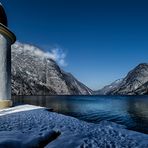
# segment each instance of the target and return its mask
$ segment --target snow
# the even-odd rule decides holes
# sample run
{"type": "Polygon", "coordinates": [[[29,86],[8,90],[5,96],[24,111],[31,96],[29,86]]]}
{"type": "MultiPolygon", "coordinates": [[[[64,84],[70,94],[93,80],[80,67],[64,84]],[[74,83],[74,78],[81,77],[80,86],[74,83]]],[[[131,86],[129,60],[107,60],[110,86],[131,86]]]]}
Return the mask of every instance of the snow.
{"type": "Polygon", "coordinates": [[[36,147],[41,145],[45,145],[40,143],[45,142],[47,142],[45,141],[49,139],[50,142],[50,138],[52,141],[52,137],[56,135],[57,133],[54,131],[48,131],[44,134],[40,134],[39,132],[30,132],[29,134],[25,134],[19,131],[1,131],[0,136],[0,146],[1,148],[4,147],[4,148],[9,147],[13,148],[14,147],[18,148],[21,147],[21,148],[36,147]]]}
{"type": "Polygon", "coordinates": [[[88,148],[120,148],[124,147],[137,148],[148,148],[148,135],[128,130],[124,126],[113,123],[112,122],[104,121],[99,124],[88,123],[83,121],[81,121],[75,118],[56,113],[47,111],[47,108],[38,107],[30,105],[23,105],[3,110],[0,110],[0,148],[7,147],[12,147],[10,148],[20,147],[24,148],[29,147],[38,147],[55,148],[59,148],[60,145],[65,148],[73,148],[77,147],[88,148]]]}
{"type": "Polygon", "coordinates": [[[20,106],[12,107],[14,108],[1,109],[0,112],[0,116],[1,116],[14,113],[19,112],[32,110],[44,108],[42,107],[31,105],[24,105],[22,106],[21,104],[20,106]]]}

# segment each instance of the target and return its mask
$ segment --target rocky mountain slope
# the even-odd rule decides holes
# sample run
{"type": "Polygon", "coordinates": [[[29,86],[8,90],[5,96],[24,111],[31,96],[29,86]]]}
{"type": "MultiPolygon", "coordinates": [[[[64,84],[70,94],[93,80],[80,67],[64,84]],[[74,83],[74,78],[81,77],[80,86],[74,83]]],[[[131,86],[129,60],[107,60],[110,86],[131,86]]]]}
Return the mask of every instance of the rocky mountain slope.
{"type": "Polygon", "coordinates": [[[96,92],[96,94],[105,94],[106,96],[106,94],[110,95],[108,94],[115,95],[134,95],[138,94],[139,95],[148,94],[148,64],[146,63],[141,63],[143,64],[139,64],[137,67],[130,71],[124,79],[118,83],[113,83],[96,92]]]}
{"type": "Polygon", "coordinates": [[[119,79],[115,81],[108,85],[97,91],[95,91],[95,94],[100,95],[105,95],[110,91],[116,89],[122,81],[124,79],[119,79]]]}
{"type": "Polygon", "coordinates": [[[15,95],[67,95],[88,95],[92,94],[92,90],[87,87],[76,79],[75,77],[70,74],[65,72],[59,67],[55,61],[50,58],[49,57],[45,52],[38,48],[34,46],[17,42],[12,47],[12,66],[11,70],[12,76],[12,94],[15,95]]]}

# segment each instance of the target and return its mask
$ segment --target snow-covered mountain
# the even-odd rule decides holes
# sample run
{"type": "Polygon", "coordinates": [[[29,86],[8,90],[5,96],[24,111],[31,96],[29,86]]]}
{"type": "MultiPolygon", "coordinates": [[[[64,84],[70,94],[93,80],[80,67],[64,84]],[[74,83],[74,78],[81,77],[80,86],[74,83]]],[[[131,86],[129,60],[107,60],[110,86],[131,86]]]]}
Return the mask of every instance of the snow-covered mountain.
{"type": "Polygon", "coordinates": [[[107,95],[105,94],[118,95],[136,95],[136,94],[140,95],[144,94],[148,94],[148,65],[147,63],[144,63],[140,64],[135,68],[129,72],[125,78],[122,80],[118,82],[120,83],[113,83],[110,85],[106,86],[102,89],[98,91],[97,90],[97,94],[103,94],[107,95]]]}
{"type": "Polygon", "coordinates": [[[77,80],[73,75],[62,70],[57,64],[54,60],[49,57],[49,54],[38,48],[32,45],[16,42],[12,47],[12,70],[11,68],[12,74],[12,94],[15,95],[90,95],[94,94],[105,95],[125,95],[148,94],[148,63],[144,63],[140,64],[135,68],[129,72],[125,78],[117,80],[109,85],[106,86],[100,90],[94,92],[86,86],[77,80]]]}
{"type": "Polygon", "coordinates": [[[15,95],[68,95],[88,95],[92,94],[92,90],[87,87],[76,79],[75,77],[70,74],[65,72],[59,67],[55,61],[50,58],[49,59],[48,53],[47,53],[36,47],[32,45],[27,44],[23,44],[18,42],[12,46],[12,66],[11,70],[12,76],[12,94],[15,95]]]}
{"type": "Polygon", "coordinates": [[[95,94],[100,95],[105,95],[109,92],[117,88],[122,81],[124,79],[119,79],[115,81],[108,85],[97,91],[95,91],[95,94]]]}

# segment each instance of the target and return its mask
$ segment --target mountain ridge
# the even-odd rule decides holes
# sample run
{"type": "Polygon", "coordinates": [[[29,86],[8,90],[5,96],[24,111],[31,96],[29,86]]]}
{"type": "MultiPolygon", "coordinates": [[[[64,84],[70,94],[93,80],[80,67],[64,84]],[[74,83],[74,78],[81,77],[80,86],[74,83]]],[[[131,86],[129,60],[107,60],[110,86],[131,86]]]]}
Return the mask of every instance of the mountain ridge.
{"type": "Polygon", "coordinates": [[[17,41],[12,47],[12,66],[11,70],[12,76],[12,95],[141,95],[148,94],[148,63],[142,63],[137,66],[128,73],[125,78],[119,79],[97,91],[93,91],[81,82],[74,77],[71,73],[66,72],[58,66],[58,65],[51,57],[50,59],[49,53],[33,45],[29,44],[24,44],[17,41]]]}
{"type": "MultiPolygon", "coordinates": [[[[111,86],[114,88],[112,89],[108,89],[104,94],[107,95],[141,95],[148,94],[148,63],[141,63],[128,73],[126,77],[122,79],[122,81],[118,84],[115,86],[111,86]]],[[[109,85],[108,85],[101,89],[96,92],[96,94],[103,94],[103,90],[104,91],[106,90],[104,89],[108,86],[112,85],[113,83],[109,85]]]]}
{"type": "Polygon", "coordinates": [[[12,66],[11,70],[12,76],[12,95],[90,95],[93,93],[92,90],[77,80],[74,76],[63,71],[57,64],[53,59],[49,58],[49,56],[46,52],[35,46],[18,42],[12,46],[12,66]]]}

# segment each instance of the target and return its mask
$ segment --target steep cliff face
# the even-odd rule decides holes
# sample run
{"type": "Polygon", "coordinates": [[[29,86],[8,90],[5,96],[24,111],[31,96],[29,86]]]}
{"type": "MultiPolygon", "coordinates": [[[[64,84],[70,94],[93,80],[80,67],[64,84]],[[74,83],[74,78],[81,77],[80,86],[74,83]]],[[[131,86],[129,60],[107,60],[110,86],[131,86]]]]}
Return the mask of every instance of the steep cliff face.
{"type": "Polygon", "coordinates": [[[54,60],[51,59],[45,52],[38,48],[34,46],[26,44],[18,43],[17,41],[12,47],[12,94],[15,95],[67,95],[85,95],[92,94],[92,90],[90,89],[80,82],[70,74],[67,73],[62,70],[61,69],[54,60]]]}
{"type": "MultiPolygon", "coordinates": [[[[143,94],[147,94],[148,92],[148,65],[147,63],[144,63],[140,64],[135,68],[127,74],[127,75],[121,82],[116,85],[114,85],[106,91],[105,92],[104,94],[119,95],[134,95],[139,94],[139,95],[143,94]]],[[[105,89],[104,88],[101,90],[97,92],[101,92],[105,89]]]]}
{"type": "Polygon", "coordinates": [[[146,83],[139,87],[135,92],[135,94],[140,95],[148,95],[148,82],[146,82],[146,83]]]}

